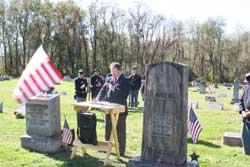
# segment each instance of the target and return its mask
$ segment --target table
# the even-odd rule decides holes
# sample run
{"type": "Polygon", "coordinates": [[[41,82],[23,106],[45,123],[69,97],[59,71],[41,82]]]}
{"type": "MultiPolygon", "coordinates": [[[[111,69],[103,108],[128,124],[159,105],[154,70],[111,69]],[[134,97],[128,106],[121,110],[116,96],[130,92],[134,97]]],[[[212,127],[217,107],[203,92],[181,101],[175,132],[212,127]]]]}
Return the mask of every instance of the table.
{"type": "Polygon", "coordinates": [[[77,149],[77,148],[81,148],[83,152],[83,154],[85,154],[87,150],[85,149],[90,148],[95,149],[99,151],[105,151],[107,152],[104,164],[105,166],[108,162],[108,160],[113,147],[115,148],[117,159],[118,161],[120,158],[119,143],[118,141],[117,132],[116,128],[120,113],[125,112],[125,107],[126,106],[113,103],[105,102],[79,102],[73,104],[73,109],[77,112],[84,110],[86,111],[90,109],[90,108],[94,108],[99,109],[105,112],[105,114],[110,114],[111,117],[112,129],[109,141],[99,141],[98,140],[97,145],[87,144],[81,142],[77,136],[75,140],[73,143],[73,147],[71,155],[72,160],[75,156],[77,149]]]}

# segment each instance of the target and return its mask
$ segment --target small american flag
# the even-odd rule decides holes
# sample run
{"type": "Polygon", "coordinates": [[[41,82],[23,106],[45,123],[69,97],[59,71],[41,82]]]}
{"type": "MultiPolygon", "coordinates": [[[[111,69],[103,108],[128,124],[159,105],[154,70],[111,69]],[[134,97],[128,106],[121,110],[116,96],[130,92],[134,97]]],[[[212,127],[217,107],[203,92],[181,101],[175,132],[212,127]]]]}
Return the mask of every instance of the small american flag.
{"type": "Polygon", "coordinates": [[[193,143],[197,143],[199,137],[200,131],[201,133],[202,128],[201,124],[200,124],[198,119],[193,110],[191,106],[189,116],[189,133],[190,133],[192,137],[193,143]]]}
{"type": "Polygon", "coordinates": [[[65,118],[63,131],[62,140],[64,143],[71,144],[73,139],[73,136],[70,129],[68,124],[66,118],[65,118]]]}

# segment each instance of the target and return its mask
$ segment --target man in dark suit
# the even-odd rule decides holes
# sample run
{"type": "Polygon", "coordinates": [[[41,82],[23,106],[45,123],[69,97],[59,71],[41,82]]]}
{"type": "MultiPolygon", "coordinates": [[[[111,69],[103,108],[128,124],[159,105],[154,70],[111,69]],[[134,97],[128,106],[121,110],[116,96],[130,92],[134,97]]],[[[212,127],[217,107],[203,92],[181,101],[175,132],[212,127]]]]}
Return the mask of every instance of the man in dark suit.
{"type": "Polygon", "coordinates": [[[88,83],[86,78],[84,78],[83,70],[81,69],[78,71],[79,75],[75,80],[74,82],[75,84],[75,97],[77,102],[79,102],[86,101],[87,93],[87,89],[88,83]]]}
{"type": "MultiPolygon", "coordinates": [[[[127,104],[127,99],[129,92],[129,79],[122,74],[121,71],[121,65],[116,62],[112,62],[110,66],[111,75],[106,78],[106,81],[99,92],[95,100],[97,101],[101,101],[103,100],[109,102],[120,104],[125,106],[125,112],[119,115],[119,119],[117,125],[118,140],[119,142],[120,154],[123,156],[125,152],[126,144],[126,118],[128,113],[127,104]]],[[[111,120],[110,115],[106,115],[105,137],[106,140],[109,140],[110,135],[112,126],[111,125],[111,120]]]]}
{"type": "Polygon", "coordinates": [[[129,76],[130,82],[130,102],[129,106],[132,107],[137,107],[138,105],[138,95],[141,85],[141,77],[137,72],[137,68],[135,65],[133,68],[133,73],[129,76]]]}
{"type": "Polygon", "coordinates": [[[97,68],[96,70],[95,68],[94,73],[91,77],[90,80],[90,87],[91,91],[92,99],[95,99],[97,95],[103,84],[104,80],[102,76],[101,77],[100,72],[97,68]]]}

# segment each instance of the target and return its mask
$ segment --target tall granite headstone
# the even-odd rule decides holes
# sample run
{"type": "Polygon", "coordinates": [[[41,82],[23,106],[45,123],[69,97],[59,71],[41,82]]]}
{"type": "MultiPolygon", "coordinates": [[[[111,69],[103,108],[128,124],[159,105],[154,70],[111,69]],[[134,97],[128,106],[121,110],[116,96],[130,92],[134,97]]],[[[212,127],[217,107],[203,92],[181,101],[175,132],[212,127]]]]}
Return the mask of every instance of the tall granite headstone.
{"type": "Polygon", "coordinates": [[[234,81],[233,96],[231,103],[232,104],[240,102],[239,101],[239,93],[240,85],[240,81],[236,78],[234,81]]]}
{"type": "Polygon", "coordinates": [[[151,64],[146,66],[146,74],[145,95],[144,112],[143,127],[142,156],[136,157],[129,160],[128,167],[172,167],[179,166],[177,167],[196,166],[192,163],[187,161],[187,144],[186,140],[187,124],[188,90],[188,70],[187,66],[180,64],[169,62],[162,62],[151,64]]]}
{"type": "Polygon", "coordinates": [[[60,96],[56,94],[49,94],[45,95],[38,95],[34,97],[28,102],[26,104],[26,135],[21,137],[21,143],[22,147],[30,149],[36,151],[46,153],[53,153],[57,152],[60,148],[62,143],[61,134],[60,111],[60,96]]]}
{"type": "Polygon", "coordinates": [[[201,94],[206,94],[206,84],[203,80],[202,83],[201,81],[199,85],[200,91],[201,94]]]}

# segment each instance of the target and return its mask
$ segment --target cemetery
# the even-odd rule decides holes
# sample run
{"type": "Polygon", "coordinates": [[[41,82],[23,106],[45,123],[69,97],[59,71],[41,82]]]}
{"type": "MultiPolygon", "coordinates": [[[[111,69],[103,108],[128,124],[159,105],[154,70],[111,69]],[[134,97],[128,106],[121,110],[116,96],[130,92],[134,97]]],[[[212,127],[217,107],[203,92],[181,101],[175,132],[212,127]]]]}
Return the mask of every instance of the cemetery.
{"type": "Polygon", "coordinates": [[[207,1],[200,3],[192,1],[185,2],[160,0],[156,2],[149,0],[136,1],[130,0],[125,1],[91,0],[87,1],[69,0],[26,0],[14,1],[0,0],[0,167],[250,167],[250,69],[249,62],[250,34],[249,20],[245,15],[250,9],[250,2],[233,0],[229,1],[222,0],[218,3],[207,1]],[[222,11],[218,17],[217,11],[222,11]],[[238,14],[232,17],[232,12],[238,14]],[[244,25],[242,19],[248,23],[244,25]]]}

